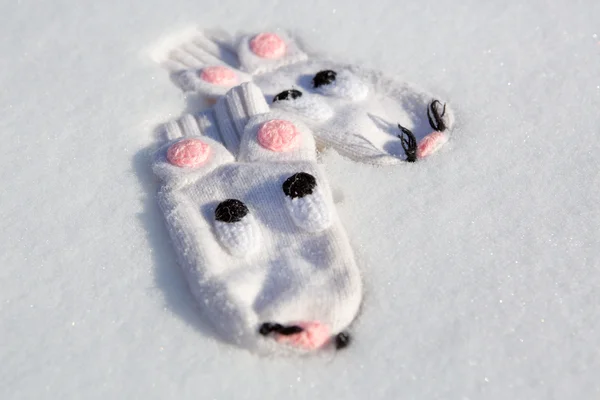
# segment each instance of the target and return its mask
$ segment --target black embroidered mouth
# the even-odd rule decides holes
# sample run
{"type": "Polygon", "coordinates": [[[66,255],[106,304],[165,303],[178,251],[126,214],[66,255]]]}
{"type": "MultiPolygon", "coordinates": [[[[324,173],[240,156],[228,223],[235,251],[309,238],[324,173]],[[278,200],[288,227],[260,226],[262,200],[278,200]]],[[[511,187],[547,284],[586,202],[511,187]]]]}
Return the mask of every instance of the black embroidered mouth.
{"type": "Polygon", "coordinates": [[[259,329],[259,333],[265,337],[271,333],[277,333],[281,335],[287,336],[299,333],[304,330],[302,327],[293,325],[289,326],[284,326],[280,324],[267,322],[262,324],[259,329]]]}

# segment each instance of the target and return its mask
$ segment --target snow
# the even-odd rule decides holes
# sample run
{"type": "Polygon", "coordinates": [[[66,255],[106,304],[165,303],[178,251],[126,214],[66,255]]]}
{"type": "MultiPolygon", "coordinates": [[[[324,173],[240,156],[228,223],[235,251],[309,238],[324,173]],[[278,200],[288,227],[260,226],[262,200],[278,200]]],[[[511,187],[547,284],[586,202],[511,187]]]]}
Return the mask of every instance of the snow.
{"type": "Polygon", "coordinates": [[[600,3],[592,1],[449,1],[445,0],[348,2],[341,0],[306,0],[301,2],[172,0],[82,2],[21,0],[0,2],[0,90],[1,179],[5,184],[0,201],[0,308],[0,399],[74,398],[328,399],[590,399],[600,396],[600,310],[600,211],[600,139],[600,3]],[[299,359],[262,358],[218,342],[205,326],[178,267],[155,198],[157,183],[148,165],[157,125],[197,106],[197,99],[184,97],[151,58],[154,46],[164,37],[195,25],[233,31],[282,26],[301,34],[307,43],[344,61],[355,62],[396,75],[452,100],[460,124],[447,146],[432,158],[413,165],[379,168],[353,163],[330,151],[322,158],[331,180],[345,199],[339,209],[360,260],[367,289],[362,314],[353,327],[354,344],[343,352],[299,359]]]}

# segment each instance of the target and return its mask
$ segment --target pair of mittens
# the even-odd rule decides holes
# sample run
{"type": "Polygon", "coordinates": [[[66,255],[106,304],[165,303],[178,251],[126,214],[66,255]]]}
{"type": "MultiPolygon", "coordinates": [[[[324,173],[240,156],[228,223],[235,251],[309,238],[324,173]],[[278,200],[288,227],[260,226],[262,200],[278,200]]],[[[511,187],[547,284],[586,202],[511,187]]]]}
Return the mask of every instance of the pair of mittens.
{"type": "Polygon", "coordinates": [[[254,35],[247,35],[234,39],[227,37],[196,33],[168,51],[161,61],[172,74],[183,90],[197,92],[217,99],[231,88],[243,82],[252,81],[262,90],[273,109],[285,110],[301,120],[313,130],[319,145],[333,148],[341,154],[358,161],[381,165],[397,164],[404,161],[412,162],[433,154],[447,141],[454,122],[453,113],[449,106],[438,98],[415,87],[386,76],[380,72],[310,56],[302,50],[296,40],[284,33],[265,32],[254,35]]]}
{"type": "Polygon", "coordinates": [[[328,182],[316,161],[315,142],[310,130],[298,117],[276,110],[270,110],[260,89],[252,83],[244,83],[227,92],[215,107],[196,118],[190,115],[166,125],[168,141],[156,152],[152,167],[162,182],[158,197],[179,261],[194,295],[217,333],[225,340],[260,353],[281,352],[306,352],[330,346],[343,347],[350,341],[346,330],[357,315],[362,297],[361,277],[347,236],[336,212],[328,182]]]}

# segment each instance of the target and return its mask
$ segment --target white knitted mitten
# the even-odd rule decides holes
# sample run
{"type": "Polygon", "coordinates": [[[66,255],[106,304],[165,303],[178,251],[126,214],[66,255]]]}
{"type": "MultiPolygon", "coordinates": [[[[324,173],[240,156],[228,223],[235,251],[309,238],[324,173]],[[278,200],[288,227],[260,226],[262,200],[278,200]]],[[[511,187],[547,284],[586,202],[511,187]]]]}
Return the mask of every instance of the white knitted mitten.
{"type": "Polygon", "coordinates": [[[168,51],[161,61],[184,91],[196,91],[209,96],[218,97],[234,86],[246,81],[252,81],[259,86],[274,109],[283,109],[302,119],[313,131],[319,144],[332,147],[342,154],[355,160],[375,164],[396,164],[403,161],[414,161],[434,153],[448,140],[448,134],[454,122],[453,114],[449,106],[415,87],[386,76],[379,72],[308,56],[289,35],[282,33],[263,33],[231,39],[196,32],[168,51]]]}
{"type": "Polygon", "coordinates": [[[212,115],[205,114],[199,121],[184,118],[167,126],[169,141],[157,151],[152,167],[163,182],[158,197],[181,265],[194,295],[219,334],[225,340],[258,352],[304,352],[330,347],[342,348],[350,342],[346,330],[358,313],[362,296],[362,283],[352,250],[333,203],[328,182],[316,162],[315,143],[311,132],[302,121],[281,111],[270,111],[260,90],[253,83],[245,83],[231,90],[223,99],[222,108],[212,115]],[[226,143],[237,152],[237,158],[220,143],[226,143]]]}

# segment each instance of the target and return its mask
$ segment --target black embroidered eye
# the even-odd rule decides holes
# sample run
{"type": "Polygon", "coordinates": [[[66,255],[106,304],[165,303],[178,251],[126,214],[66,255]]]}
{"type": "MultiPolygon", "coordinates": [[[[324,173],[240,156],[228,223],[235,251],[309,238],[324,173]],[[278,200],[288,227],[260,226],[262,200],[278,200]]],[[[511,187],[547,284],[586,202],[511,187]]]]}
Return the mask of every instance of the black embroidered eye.
{"type": "Polygon", "coordinates": [[[295,99],[302,96],[302,92],[298,90],[294,89],[289,89],[291,90],[286,90],[278,94],[273,98],[273,102],[292,99],[295,99]]]}
{"type": "Polygon", "coordinates": [[[325,70],[318,72],[314,77],[312,81],[314,89],[315,88],[317,88],[323,85],[325,85],[330,84],[336,80],[337,73],[335,71],[331,70],[325,70]]]}
{"type": "Polygon", "coordinates": [[[217,207],[215,211],[215,220],[229,223],[233,223],[239,221],[250,212],[244,203],[238,200],[234,199],[229,199],[220,203],[217,207]]]}
{"type": "Polygon", "coordinates": [[[316,179],[311,175],[307,173],[302,172],[294,174],[290,177],[283,183],[282,188],[284,193],[291,198],[301,198],[305,196],[313,193],[313,190],[316,186],[316,179]]]}

